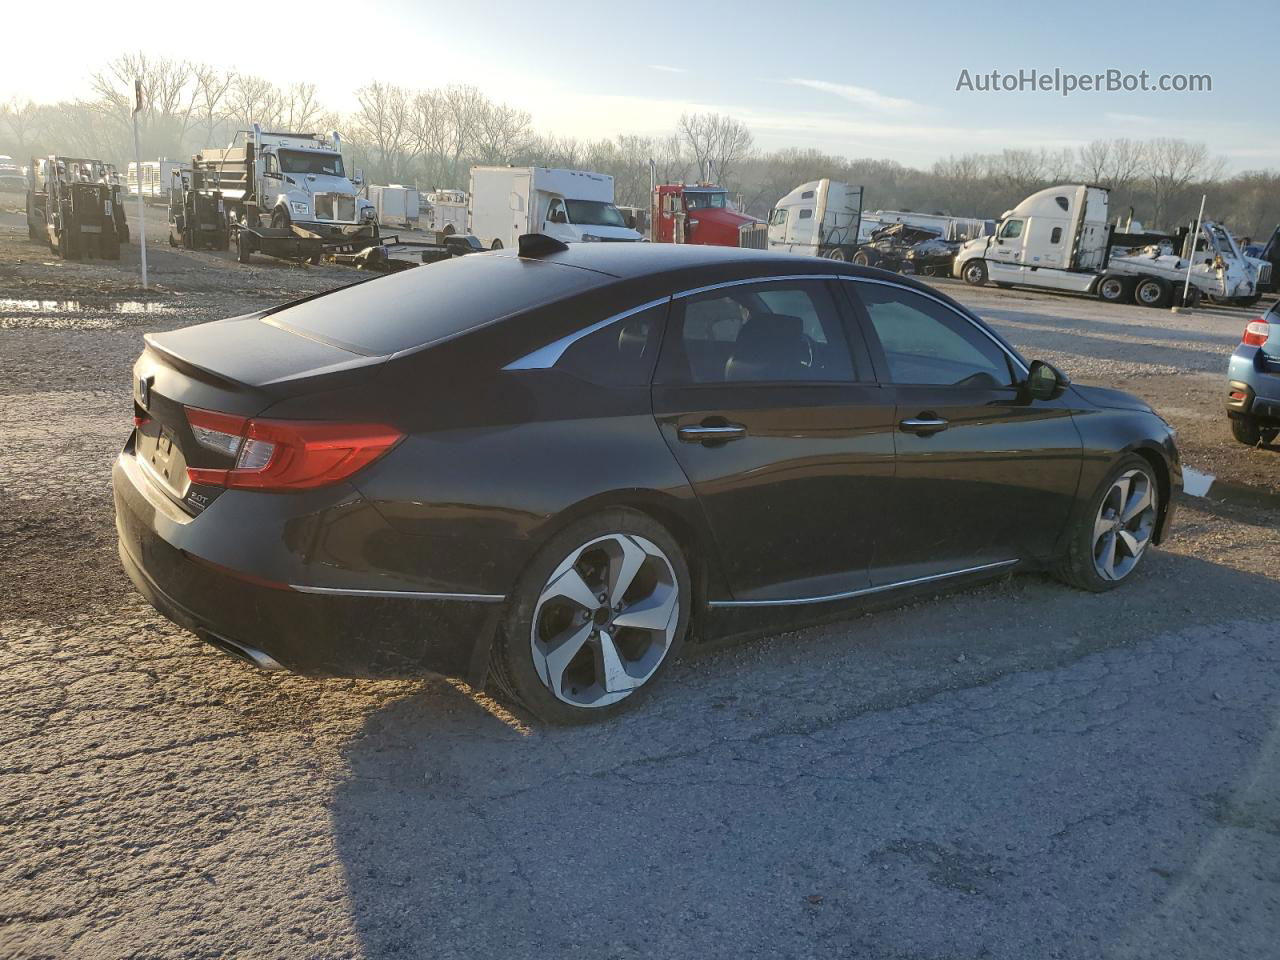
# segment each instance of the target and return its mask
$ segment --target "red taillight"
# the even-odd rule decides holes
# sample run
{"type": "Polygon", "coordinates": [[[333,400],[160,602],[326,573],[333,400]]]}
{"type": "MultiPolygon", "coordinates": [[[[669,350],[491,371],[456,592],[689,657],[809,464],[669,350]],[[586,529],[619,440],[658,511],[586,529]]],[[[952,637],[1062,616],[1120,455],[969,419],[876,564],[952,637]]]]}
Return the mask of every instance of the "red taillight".
{"type": "Polygon", "coordinates": [[[1248,324],[1242,337],[1242,344],[1253,346],[1262,346],[1267,340],[1270,335],[1270,323],[1266,320],[1261,318],[1248,324]]]}
{"type": "Polygon", "coordinates": [[[234,469],[187,468],[192,483],[232,488],[277,491],[317,488],[341,481],[379,458],[402,438],[403,433],[387,425],[257,419],[249,419],[188,407],[187,416],[199,444],[237,458],[234,469]]]}

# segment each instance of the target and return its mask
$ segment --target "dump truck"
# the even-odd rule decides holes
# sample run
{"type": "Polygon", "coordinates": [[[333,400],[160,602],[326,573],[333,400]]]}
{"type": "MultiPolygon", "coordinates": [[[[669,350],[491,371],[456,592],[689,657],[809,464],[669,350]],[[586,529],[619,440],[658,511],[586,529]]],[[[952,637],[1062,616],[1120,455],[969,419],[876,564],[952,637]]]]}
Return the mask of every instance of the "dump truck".
{"type": "Polygon", "coordinates": [[[961,246],[953,263],[953,275],[977,286],[990,281],[1003,286],[1021,285],[1095,295],[1106,302],[1165,307],[1181,301],[1189,273],[1188,295],[1194,300],[1205,294],[1218,301],[1246,305],[1259,300],[1259,288],[1270,281],[1269,272],[1243,256],[1222,225],[1206,220],[1194,238],[1186,227],[1174,233],[1122,232],[1109,222],[1109,188],[1085,184],[1065,184],[1038,191],[1004,214],[993,236],[971,240],[961,246]]]}
{"type": "Polygon", "coordinates": [[[352,179],[346,176],[341,150],[341,138],[336,131],[326,137],[310,133],[268,132],[255,123],[250,130],[238,132],[228,148],[206,148],[192,159],[193,170],[202,170],[202,191],[219,193],[239,259],[243,261],[256,252],[287,259],[316,260],[328,246],[349,253],[379,243],[379,229],[375,205],[358,193],[363,177],[358,169],[352,179]]]}
{"type": "Polygon", "coordinates": [[[857,251],[863,199],[863,188],[838,181],[822,179],[802,184],[775,203],[768,222],[768,246],[770,250],[807,254],[840,261],[851,261],[857,251]]]}
{"type": "Polygon", "coordinates": [[[32,159],[26,201],[26,210],[29,238],[46,243],[63,259],[80,259],[87,256],[114,260],[120,258],[120,244],[128,242],[128,231],[119,197],[119,185],[112,168],[101,160],[53,155],[32,159]]]}

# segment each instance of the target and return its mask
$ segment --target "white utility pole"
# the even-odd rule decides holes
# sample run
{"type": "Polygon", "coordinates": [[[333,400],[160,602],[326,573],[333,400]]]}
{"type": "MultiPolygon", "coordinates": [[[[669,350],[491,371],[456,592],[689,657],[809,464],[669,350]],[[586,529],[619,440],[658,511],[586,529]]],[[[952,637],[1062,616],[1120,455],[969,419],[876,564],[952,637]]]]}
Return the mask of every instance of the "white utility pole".
{"type": "Polygon", "coordinates": [[[139,78],[135,83],[135,106],[133,112],[133,136],[135,151],[135,176],[137,188],[137,197],[141,275],[143,290],[148,289],[148,273],[144,200],[142,186],[143,182],[138,125],[138,115],[142,108],[142,85],[139,78]]]}
{"type": "MultiPolygon", "coordinates": [[[[1189,290],[1192,268],[1206,201],[1207,195],[1202,195],[1202,199],[1195,225],[1190,238],[1190,251],[1182,301],[1185,305],[1189,290]]],[[[1177,306],[1173,310],[1177,312],[1177,306]]]]}

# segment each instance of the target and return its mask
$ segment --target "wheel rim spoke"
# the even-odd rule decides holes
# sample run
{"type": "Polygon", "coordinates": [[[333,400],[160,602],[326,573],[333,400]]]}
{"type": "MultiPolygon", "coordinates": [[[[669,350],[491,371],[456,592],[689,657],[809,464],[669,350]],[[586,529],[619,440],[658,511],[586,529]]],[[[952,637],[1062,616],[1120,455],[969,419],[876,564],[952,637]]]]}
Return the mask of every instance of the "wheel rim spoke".
{"type": "Polygon", "coordinates": [[[599,664],[600,682],[607,693],[618,693],[632,690],[641,682],[630,676],[624,666],[612,636],[606,631],[601,631],[598,636],[600,652],[599,664]]]}
{"type": "Polygon", "coordinates": [[[615,606],[620,603],[646,560],[647,554],[631,537],[620,537],[615,541],[621,549],[621,556],[616,563],[610,563],[610,577],[609,602],[615,606]]]}
{"type": "Polygon", "coordinates": [[[540,599],[542,603],[559,598],[567,599],[589,611],[598,605],[597,597],[575,568],[571,566],[565,570],[544,589],[540,599]]]}
{"type": "Polygon", "coordinates": [[[1133,485],[1138,488],[1129,497],[1121,514],[1121,519],[1127,522],[1132,520],[1152,506],[1153,502],[1152,492],[1149,484],[1143,483],[1133,485]]]}
{"type": "Polygon", "coordinates": [[[677,607],[677,593],[674,588],[658,589],[648,598],[628,608],[614,618],[614,623],[617,628],[630,627],[648,630],[666,630],[677,607]]]}
{"type": "Polygon", "coordinates": [[[1117,530],[1118,539],[1130,557],[1136,558],[1141,551],[1142,545],[1136,536],[1129,531],[1124,529],[1117,530]]]}
{"type": "Polygon", "coordinates": [[[553,691],[562,691],[565,671],[591,635],[593,625],[588,622],[578,628],[566,632],[550,651],[545,656],[546,675],[543,679],[553,691]]]}
{"type": "Polygon", "coordinates": [[[1115,573],[1116,536],[1114,531],[1109,531],[1103,539],[1100,560],[1102,572],[1109,578],[1114,579],[1115,573]]]}

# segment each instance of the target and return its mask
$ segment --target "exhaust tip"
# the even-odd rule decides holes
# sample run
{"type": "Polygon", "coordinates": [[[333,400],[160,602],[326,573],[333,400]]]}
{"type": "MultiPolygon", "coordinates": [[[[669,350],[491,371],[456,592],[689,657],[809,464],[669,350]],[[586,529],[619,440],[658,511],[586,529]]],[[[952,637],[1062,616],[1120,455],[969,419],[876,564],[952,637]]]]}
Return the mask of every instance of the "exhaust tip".
{"type": "Polygon", "coordinates": [[[258,649],[226,638],[212,633],[203,632],[198,635],[205,642],[229,656],[252,665],[264,671],[274,672],[283,670],[284,666],[267,654],[258,649]]]}

